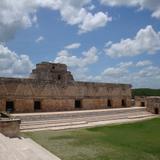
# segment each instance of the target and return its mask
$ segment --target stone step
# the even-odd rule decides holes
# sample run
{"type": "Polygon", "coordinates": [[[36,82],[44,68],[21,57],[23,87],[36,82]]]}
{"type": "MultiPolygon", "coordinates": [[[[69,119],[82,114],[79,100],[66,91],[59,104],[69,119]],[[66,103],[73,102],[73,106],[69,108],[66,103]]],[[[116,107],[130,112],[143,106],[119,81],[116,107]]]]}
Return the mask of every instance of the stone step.
{"type": "MultiPolygon", "coordinates": [[[[81,128],[92,127],[106,125],[115,124],[130,123],[139,121],[154,118],[152,117],[157,117],[154,115],[152,116],[146,117],[131,119],[126,118],[118,119],[103,121],[90,122],[85,124],[68,126],[62,126],[50,127],[46,129],[48,130],[55,130],[53,131],[61,130],[81,128]]],[[[39,128],[37,129],[33,129],[25,130],[22,132],[27,132],[40,131],[47,130],[44,128],[39,128]]]]}
{"type": "MultiPolygon", "coordinates": [[[[143,111],[134,111],[136,112],[133,112],[129,113],[131,112],[120,113],[116,113],[116,112],[113,114],[108,114],[104,115],[104,114],[99,115],[101,114],[96,115],[96,114],[93,116],[85,116],[87,115],[81,116],[77,115],[76,119],[77,118],[82,117],[88,117],[103,116],[111,116],[123,114],[145,114],[149,112],[143,111]]],[[[46,120],[48,119],[43,119],[31,121],[22,121],[22,124],[27,124],[25,125],[29,124],[28,125],[31,123],[36,122],[34,123],[45,122],[43,121],[50,123],[48,122],[57,121],[58,118],[58,120],[62,117],[59,115],[60,116],[55,119],[53,118],[54,119],[50,119],[46,120]]],[[[70,119],[74,117],[67,116],[69,117],[64,118],[60,119],[63,120],[70,119]]]]}
{"type": "Polygon", "coordinates": [[[25,122],[26,121],[30,121],[47,120],[55,120],[59,118],[63,119],[68,118],[74,118],[87,116],[88,117],[92,117],[100,115],[109,115],[121,113],[130,113],[144,111],[147,109],[144,107],[133,107],[131,108],[121,108],[111,109],[95,110],[78,111],[59,112],[55,112],[43,113],[36,113],[20,114],[11,114],[16,118],[18,118],[25,122]]]}
{"type": "Polygon", "coordinates": [[[38,125],[41,124],[51,124],[55,123],[54,124],[62,122],[64,123],[67,122],[74,122],[72,121],[76,122],[86,120],[84,119],[90,120],[94,120],[96,117],[96,119],[98,118],[102,119],[100,118],[107,118],[105,119],[113,118],[119,116],[126,116],[141,115],[145,115],[149,113],[145,111],[146,112],[142,112],[126,113],[122,113],[110,115],[98,115],[97,117],[97,115],[90,117],[91,116],[86,117],[88,116],[78,117],[78,116],[75,118],[69,118],[71,117],[65,118],[64,119],[60,117],[56,118],[58,119],[48,120],[43,120],[45,119],[41,120],[31,121],[22,122],[21,125],[22,126],[30,126],[32,124],[38,125]]]}
{"type": "MultiPolygon", "coordinates": [[[[44,124],[42,123],[47,124],[45,123],[50,124],[51,122],[51,124],[55,123],[55,124],[60,122],[73,121],[73,118],[68,117],[67,119],[63,119],[57,118],[57,120],[44,120],[30,121],[26,121],[21,123],[22,126],[25,126],[33,124],[39,125],[37,124],[44,124]]],[[[116,116],[117,115],[123,115],[127,114],[128,116],[131,115],[141,115],[145,114],[144,115],[148,114],[148,112],[140,111],[142,112],[127,113],[121,113],[112,115],[108,115],[102,116],[104,115],[100,116],[101,115],[97,116],[96,114],[96,117],[100,117],[98,118],[105,117],[103,118],[107,117],[107,118],[116,116]]],[[[79,121],[79,120],[81,121],[83,117],[84,119],[87,118],[93,119],[95,116],[94,117],[89,117],[85,116],[80,118],[79,117],[75,118],[74,117],[74,121],[79,121]]]]}
{"type": "Polygon", "coordinates": [[[150,117],[154,116],[154,114],[148,113],[149,114],[140,115],[128,116],[129,119],[133,119],[132,118],[134,119],[137,118],[150,117]]]}
{"type": "Polygon", "coordinates": [[[33,123],[29,123],[26,125],[21,124],[21,129],[22,131],[33,130],[46,130],[52,128],[60,128],[72,126],[72,127],[74,126],[87,124],[92,122],[105,121],[115,120],[122,119],[131,119],[147,117],[151,116],[153,115],[147,112],[141,112],[143,113],[135,114],[124,114],[105,116],[98,116],[93,118],[89,117],[78,118],[76,119],[65,120],[65,122],[64,122],[60,120],[55,122],[56,121],[49,121],[49,123],[45,122],[46,121],[41,121],[37,123],[31,122],[33,123]]]}
{"type": "Polygon", "coordinates": [[[79,121],[81,122],[70,122],[66,123],[68,122],[64,123],[50,124],[46,124],[32,125],[32,124],[29,126],[21,126],[21,130],[24,131],[22,130],[34,129],[38,129],[42,128],[40,129],[44,128],[45,129],[53,127],[58,127],[63,126],[61,127],[66,126],[77,125],[81,124],[85,124],[88,122],[84,121],[79,121]]]}

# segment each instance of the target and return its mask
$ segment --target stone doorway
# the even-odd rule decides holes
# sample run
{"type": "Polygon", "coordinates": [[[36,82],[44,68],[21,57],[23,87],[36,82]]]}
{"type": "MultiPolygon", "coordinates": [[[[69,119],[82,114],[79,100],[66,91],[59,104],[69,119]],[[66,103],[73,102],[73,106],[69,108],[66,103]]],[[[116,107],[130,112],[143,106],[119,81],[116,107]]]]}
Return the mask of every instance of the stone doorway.
{"type": "Polygon", "coordinates": [[[82,108],[81,100],[75,100],[75,108],[78,109],[82,108]]]}
{"type": "Polygon", "coordinates": [[[41,109],[41,102],[39,101],[34,101],[34,111],[40,111],[41,109]]]}
{"type": "Polygon", "coordinates": [[[159,114],[159,108],[155,108],[154,111],[155,114],[159,114]]]}
{"type": "Polygon", "coordinates": [[[112,104],[110,98],[107,102],[107,105],[110,109],[112,106],[112,104]]]}
{"type": "Polygon", "coordinates": [[[141,102],[141,107],[145,107],[145,102],[141,102]]]}
{"type": "Polygon", "coordinates": [[[121,104],[122,102],[122,107],[126,107],[126,102],[123,98],[122,100],[121,104]]]}
{"type": "Polygon", "coordinates": [[[14,112],[14,102],[12,101],[7,101],[6,104],[6,112],[14,112]]]}

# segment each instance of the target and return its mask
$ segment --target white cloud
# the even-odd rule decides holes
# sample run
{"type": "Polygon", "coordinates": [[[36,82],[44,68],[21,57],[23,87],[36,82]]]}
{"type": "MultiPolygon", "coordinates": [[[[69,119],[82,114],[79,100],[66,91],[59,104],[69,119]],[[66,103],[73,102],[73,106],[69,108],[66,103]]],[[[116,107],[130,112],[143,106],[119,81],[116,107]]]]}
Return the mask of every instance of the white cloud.
{"type": "Polygon", "coordinates": [[[37,43],[39,43],[44,40],[44,37],[43,36],[39,36],[35,41],[37,43]]]}
{"type": "Polygon", "coordinates": [[[114,78],[119,78],[124,76],[128,74],[129,73],[128,70],[129,67],[133,66],[133,62],[129,61],[131,62],[122,62],[117,65],[117,67],[110,67],[105,69],[102,73],[103,78],[105,76],[106,76],[109,77],[107,76],[114,78]]]}
{"type": "MultiPolygon", "coordinates": [[[[107,15],[109,14],[101,12],[94,13],[96,14],[91,13],[91,9],[87,7],[89,7],[92,6],[91,1],[92,0],[76,0],[78,1],[72,0],[67,0],[65,1],[59,5],[58,10],[59,10],[63,20],[69,24],[72,25],[78,25],[79,29],[79,33],[84,33],[95,30],[96,29],[100,27],[104,27],[108,22],[112,20],[112,18],[107,15]]],[[[59,0],[61,1],[63,0],[59,0]]]]}
{"type": "Polygon", "coordinates": [[[122,62],[118,64],[115,66],[106,68],[102,73],[96,76],[90,76],[88,77],[92,77],[92,81],[106,82],[115,83],[128,83],[133,85],[133,87],[145,87],[156,88],[160,88],[160,67],[152,65],[152,63],[142,66],[140,67],[136,65],[141,63],[138,62],[122,62]],[[136,69],[133,67],[136,66],[136,69]]]}
{"type": "Polygon", "coordinates": [[[39,8],[48,8],[52,10],[57,10],[59,11],[63,21],[70,25],[77,25],[79,29],[80,32],[83,33],[94,30],[94,29],[105,26],[111,19],[108,15],[102,12],[98,12],[94,14],[87,7],[92,6],[91,1],[92,0],[64,0],[66,1],[60,0],[11,0],[13,1],[7,0],[1,0],[0,5],[0,42],[4,42],[9,40],[13,38],[18,29],[31,27],[34,23],[37,23],[37,19],[36,14],[39,8]],[[89,24],[87,21],[89,18],[89,24]]]}
{"type": "Polygon", "coordinates": [[[160,18],[160,1],[158,0],[100,0],[102,4],[103,4],[114,7],[115,6],[126,6],[137,7],[141,9],[148,9],[152,11],[152,17],[159,18],[160,18]]]}
{"type": "Polygon", "coordinates": [[[148,66],[142,69],[138,72],[135,74],[133,75],[137,78],[147,78],[157,75],[155,76],[160,75],[160,72],[159,67],[152,66],[148,66]]]}
{"type": "Polygon", "coordinates": [[[134,65],[133,62],[129,61],[130,62],[121,62],[118,66],[121,68],[125,68],[132,67],[134,65]]]}
{"type": "Polygon", "coordinates": [[[97,50],[95,47],[91,47],[88,51],[83,52],[81,57],[78,57],[73,55],[66,50],[63,50],[59,52],[57,57],[55,58],[54,62],[58,63],[62,63],[66,64],[71,67],[84,67],[90,64],[92,64],[96,62],[97,62],[98,59],[97,50]]]}
{"type": "Polygon", "coordinates": [[[110,67],[104,70],[102,75],[104,76],[108,76],[114,78],[112,77],[117,78],[118,78],[123,76],[127,74],[128,72],[126,68],[122,68],[116,67],[118,68],[110,67]]]}
{"type": "Polygon", "coordinates": [[[74,43],[70,44],[64,47],[66,49],[76,49],[80,47],[82,45],[79,43],[74,43]]]}
{"type": "Polygon", "coordinates": [[[151,65],[153,63],[149,60],[145,60],[141,61],[138,61],[136,65],[137,67],[141,67],[151,65]]]}
{"type": "Polygon", "coordinates": [[[123,39],[118,43],[114,43],[110,45],[110,46],[105,49],[106,54],[112,57],[132,56],[138,55],[144,53],[146,53],[153,54],[158,53],[156,52],[160,50],[160,32],[156,32],[152,27],[150,25],[143,29],[140,29],[136,35],[133,39],[127,38],[129,39],[123,39]]]}
{"type": "Polygon", "coordinates": [[[103,12],[99,12],[97,13],[94,15],[93,15],[90,13],[89,13],[84,17],[83,21],[79,26],[80,30],[79,31],[80,34],[83,33],[91,31],[97,29],[95,28],[103,27],[105,26],[107,22],[108,22],[112,20],[111,16],[110,18],[107,13],[105,15],[103,12]]]}
{"type": "Polygon", "coordinates": [[[1,73],[0,71],[0,76],[25,76],[30,73],[33,67],[33,65],[31,61],[27,55],[17,55],[15,52],[11,51],[6,47],[1,44],[0,45],[0,69],[1,73]]]}
{"type": "Polygon", "coordinates": [[[33,1],[29,0],[23,0],[19,1],[15,0],[9,1],[11,0],[1,0],[0,5],[0,41],[6,41],[13,38],[14,36],[14,35],[19,28],[26,28],[32,26],[32,24],[36,22],[36,14],[35,16],[36,9],[35,4],[33,1]]]}
{"type": "MultiPolygon", "coordinates": [[[[135,87],[145,87],[156,88],[160,88],[160,67],[156,66],[153,65],[151,61],[147,60],[144,60],[136,62],[129,61],[127,62],[122,62],[118,64],[115,66],[108,67],[101,72],[100,74],[96,75],[91,75],[90,72],[88,60],[86,61],[84,56],[80,57],[74,56],[66,50],[62,50],[64,51],[59,52],[58,56],[55,60],[55,62],[58,62],[65,63],[70,66],[71,67],[69,67],[74,76],[76,80],[85,81],[92,81],[114,83],[125,83],[132,84],[134,88],[135,87]]],[[[94,63],[97,61],[91,61],[94,63]]]]}
{"type": "Polygon", "coordinates": [[[72,72],[72,73],[74,76],[75,80],[82,81],[93,81],[93,76],[91,75],[89,75],[89,69],[86,67],[79,67],[81,68],[77,68],[75,69],[71,68],[72,72]]]}

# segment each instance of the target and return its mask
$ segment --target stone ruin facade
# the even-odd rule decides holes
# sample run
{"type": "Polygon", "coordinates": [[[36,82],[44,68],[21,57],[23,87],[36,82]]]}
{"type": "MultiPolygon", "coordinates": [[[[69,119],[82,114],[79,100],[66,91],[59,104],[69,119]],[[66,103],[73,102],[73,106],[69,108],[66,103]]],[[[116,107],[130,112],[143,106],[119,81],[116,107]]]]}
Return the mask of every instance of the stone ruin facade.
{"type": "Polygon", "coordinates": [[[64,64],[44,62],[36,65],[36,69],[33,70],[29,78],[10,78],[0,77],[0,111],[6,111],[16,113],[39,112],[63,111],[87,109],[101,109],[110,108],[131,107],[131,85],[127,84],[119,84],[103,83],[83,82],[75,81],[71,73],[67,70],[67,66],[64,64]]]}
{"type": "Polygon", "coordinates": [[[147,96],[135,96],[135,104],[133,104],[137,107],[146,107],[147,105],[147,96]]]}
{"type": "Polygon", "coordinates": [[[160,96],[149,96],[151,97],[147,97],[147,111],[148,111],[154,114],[160,114],[160,96]]]}

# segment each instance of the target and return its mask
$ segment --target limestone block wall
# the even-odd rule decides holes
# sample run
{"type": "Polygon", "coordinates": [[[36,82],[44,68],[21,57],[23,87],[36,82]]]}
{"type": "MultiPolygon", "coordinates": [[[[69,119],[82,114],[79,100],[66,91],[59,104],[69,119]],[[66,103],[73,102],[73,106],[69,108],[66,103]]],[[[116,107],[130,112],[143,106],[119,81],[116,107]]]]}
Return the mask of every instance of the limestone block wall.
{"type": "Polygon", "coordinates": [[[135,96],[135,106],[139,107],[143,107],[147,106],[147,96],[135,96]]]}
{"type": "Polygon", "coordinates": [[[34,108],[33,99],[16,99],[14,100],[15,104],[15,105],[14,109],[15,108],[14,112],[18,113],[27,112],[25,113],[34,112],[34,108]]]}
{"type": "Polygon", "coordinates": [[[72,99],[44,99],[40,102],[42,102],[42,111],[46,112],[55,111],[65,111],[74,110],[74,100],[72,99]]]}
{"type": "Polygon", "coordinates": [[[18,113],[25,112],[35,112],[35,101],[38,101],[40,104],[40,111],[45,112],[54,111],[58,111],[73,110],[78,108],[75,106],[76,100],[80,100],[81,106],[77,109],[97,109],[108,108],[108,100],[110,100],[111,106],[112,108],[125,107],[131,107],[131,90],[130,85],[124,84],[115,84],[101,83],[79,82],[74,82],[65,84],[57,84],[50,81],[41,80],[33,79],[28,79],[6,78],[0,78],[0,111],[6,111],[6,102],[11,100],[14,104],[14,112],[18,113]],[[122,105],[122,99],[125,102],[122,105]]]}
{"type": "Polygon", "coordinates": [[[160,97],[158,96],[156,97],[148,97],[147,100],[147,111],[148,111],[155,114],[160,114],[160,97]]]}
{"type": "Polygon", "coordinates": [[[6,101],[5,99],[0,99],[0,111],[5,111],[5,107],[6,101]]]}
{"type": "Polygon", "coordinates": [[[88,109],[97,109],[101,108],[102,109],[107,108],[107,99],[99,99],[101,98],[97,99],[99,98],[95,99],[88,99],[86,98],[82,100],[82,108],[87,110],[88,109]]]}

